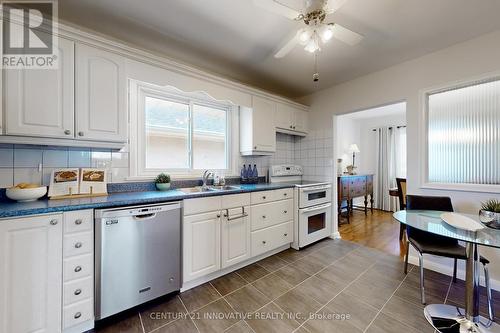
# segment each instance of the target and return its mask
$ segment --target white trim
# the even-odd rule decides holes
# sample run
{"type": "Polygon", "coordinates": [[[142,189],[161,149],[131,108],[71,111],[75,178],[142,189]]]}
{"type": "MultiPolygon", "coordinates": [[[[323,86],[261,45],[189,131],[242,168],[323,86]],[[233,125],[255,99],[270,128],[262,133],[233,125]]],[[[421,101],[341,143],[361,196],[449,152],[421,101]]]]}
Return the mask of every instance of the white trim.
{"type": "Polygon", "coordinates": [[[272,94],[260,89],[243,84],[239,82],[233,81],[177,61],[173,59],[163,56],[159,56],[145,50],[136,47],[132,47],[120,41],[106,37],[101,37],[95,32],[90,33],[61,20],[59,20],[58,27],[58,36],[72,39],[78,42],[119,54],[129,59],[138,61],[145,64],[164,69],[225,87],[248,94],[250,94],[266,98],[298,108],[304,111],[309,111],[309,107],[291,100],[284,97],[272,94]]]}
{"type": "Polygon", "coordinates": [[[487,193],[498,193],[500,190],[500,185],[485,184],[449,183],[434,183],[428,181],[428,96],[437,93],[461,88],[489,81],[500,80],[500,71],[494,71],[485,73],[465,79],[457,80],[419,90],[418,105],[419,114],[418,123],[418,134],[420,138],[419,152],[420,168],[419,183],[421,189],[443,190],[454,191],[465,191],[487,193]]]}

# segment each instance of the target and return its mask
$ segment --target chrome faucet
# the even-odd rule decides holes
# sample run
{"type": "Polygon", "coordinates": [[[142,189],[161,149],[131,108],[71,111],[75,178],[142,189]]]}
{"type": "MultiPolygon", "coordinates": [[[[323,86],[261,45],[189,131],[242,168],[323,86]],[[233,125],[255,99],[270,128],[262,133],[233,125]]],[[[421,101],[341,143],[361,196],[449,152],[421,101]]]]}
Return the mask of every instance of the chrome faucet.
{"type": "Polygon", "coordinates": [[[209,170],[205,170],[202,177],[202,188],[205,189],[209,186],[207,186],[208,179],[212,174],[209,170]]]}

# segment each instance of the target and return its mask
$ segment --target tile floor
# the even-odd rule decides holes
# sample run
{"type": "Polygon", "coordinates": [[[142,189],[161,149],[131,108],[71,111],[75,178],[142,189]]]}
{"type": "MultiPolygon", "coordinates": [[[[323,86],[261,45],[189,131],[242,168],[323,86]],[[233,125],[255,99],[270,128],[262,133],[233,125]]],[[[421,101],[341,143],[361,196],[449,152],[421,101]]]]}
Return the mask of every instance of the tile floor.
{"type": "MultiPolygon", "coordinates": [[[[322,332],[417,333],[434,332],[423,316],[423,307],[420,303],[418,270],[411,265],[409,274],[404,276],[401,258],[346,241],[326,239],[300,251],[289,249],[188,291],[168,297],[131,311],[94,330],[96,332],[159,332],[294,332],[307,333],[322,332]]],[[[427,270],[426,275],[427,301],[431,303],[448,303],[462,306],[464,297],[464,282],[451,283],[450,277],[427,270]]],[[[500,293],[495,293],[496,304],[500,304],[500,293]]],[[[486,310],[484,296],[482,302],[483,315],[486,310]]]]}

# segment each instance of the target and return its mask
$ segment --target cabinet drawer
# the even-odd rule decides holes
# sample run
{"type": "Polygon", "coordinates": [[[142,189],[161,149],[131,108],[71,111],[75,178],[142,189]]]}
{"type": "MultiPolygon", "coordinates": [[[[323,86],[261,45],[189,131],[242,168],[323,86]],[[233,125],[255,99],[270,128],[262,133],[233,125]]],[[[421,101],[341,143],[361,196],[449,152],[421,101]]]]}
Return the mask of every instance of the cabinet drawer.
{"type": "Polygon", "coordinates": [[[64,237],[63,254],[64,258],[89,253],[91,253],[93,249],[93,236],[91,232],[85,232],[87,233],[82,233],[66,235],[64,237]]]}
{"type": "Polygon", "coordinates": [[[68,328],[86,321],[93,319],[93,299],[89,299],[84,301],[67,306],[63,307],[63,329],[68,328]]]}
{"type": "Polygon", "coordinates": [[[85,210],[83,211],[73,211],[64,213],[64,234],[92,230],[93,222],[93,210],[85,210]]]}
{"type": "Polygon", "coordinates": [[[83,279],[64,283],[64,304],[67,305],[81,301],[92,297],[93,292],[93,288],[92,277],[88,277],[83,279]]]}
{"type": "Polygon", "coordinates": [[[248,193],[242,193],[244,194],[226,195],[222,196],[222,209],[226,209],[238,207],[248,206],[250,203],[250,194],[248,193]]]}
{"type": "Polygon", "coordinates": [[[216,196],[212,197],[198,198],[184,200],[183,215],[190,215],[220,210],[222,201],[221,200],[221,196],[216,196]]]}
{"type": "Polygon", "coordinates": [[[252,231],[263,228],[293,220],[293,200],[289,199],[288,200],[284,200],[267,203],[263,204],[255,205],[251,207],[251,227],[252,231]]]}
{"type": "Polygon", "coordinates": [[[80,256],[64,260],[64,270],[63,277],[64,281],[68,281],[93,275],[93,256],[90,254],[86,255],[80,256]]]}
{"type": "Polygon", "coordinates": [[[256,192],[251,193],[251,204],[258,204],[263,203],[280,200],[293,198],[293,189],[289,188],[290,189],[283,189],[266,191],[256,192]]]}
{"type": "Polygon", "coordinates": [[[293,238],[293,222],[288,222],[281,224],[277,225],[267,228],[252,232],[251,235],[251,252],[252,256],[256,256],[266,252],[277,248],[281,246],[292,242],[293,238]]]}

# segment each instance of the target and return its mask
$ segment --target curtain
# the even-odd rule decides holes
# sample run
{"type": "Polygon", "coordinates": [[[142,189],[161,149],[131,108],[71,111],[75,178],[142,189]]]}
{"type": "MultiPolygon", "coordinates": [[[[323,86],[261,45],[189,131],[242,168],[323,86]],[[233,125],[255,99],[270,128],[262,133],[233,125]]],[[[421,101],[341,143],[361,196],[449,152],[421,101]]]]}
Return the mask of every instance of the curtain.
{"type": "Polygon", "coordinates": [[[389,189],[397,186],[396,181],[396,177],[406,178],[406,131],[404,127],[400,128],[394,127],[386,127],[376,128],[376,153],[377,159],[374,192],[375,207],[388,211],[395,211],[398,209],[397,202],[397,198],[389,195],[389,189]]]}

